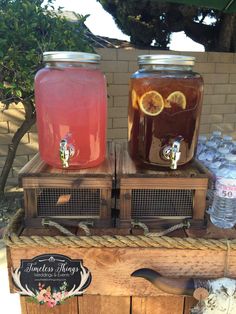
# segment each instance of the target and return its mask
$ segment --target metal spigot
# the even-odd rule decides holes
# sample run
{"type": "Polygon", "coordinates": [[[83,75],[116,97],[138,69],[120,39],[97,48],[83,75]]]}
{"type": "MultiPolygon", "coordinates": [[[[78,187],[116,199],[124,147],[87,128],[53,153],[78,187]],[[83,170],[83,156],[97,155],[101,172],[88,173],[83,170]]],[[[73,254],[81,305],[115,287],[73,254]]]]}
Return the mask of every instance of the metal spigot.
{"type": "Polygon", "coordinates": [[[177,169],[177,163],[179,160],[181,155],[180,148],[181,140],[182,142],[183,138],[182,136],[179,136],[175,138],[172,145],[170,146],[171,145],[166,146],[163,150],[163,155],[165,158],[166,159],[171,161],[171,163],[170,168],[174,170],[177,169]]]}
{"type": "Polygon", "coordinates": [[[69,166],[69,158],[73,156],[75,152],[74,147],[72,144],[68,144],[68,142],[66,138],[65,138],[60,141],[60,158],[62,165],[63,168],[68,168],[69,166]]]}
{"type": "Polygon", "coordinates": [[[183,139],[182,137],[177,137],[174,141],[172,145],[170,160],[171,160],[171,164],[170,168],[173,169],[177,169],[177,162],[179,161],[181,154],[180,150],[180,146],[181,142],[183,139]]]}

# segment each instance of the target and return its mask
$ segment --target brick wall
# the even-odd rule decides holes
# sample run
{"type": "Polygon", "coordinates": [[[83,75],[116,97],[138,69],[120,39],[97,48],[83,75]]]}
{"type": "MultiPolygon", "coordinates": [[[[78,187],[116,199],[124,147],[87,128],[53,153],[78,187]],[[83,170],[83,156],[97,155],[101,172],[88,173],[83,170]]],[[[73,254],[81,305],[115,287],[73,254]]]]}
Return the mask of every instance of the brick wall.
{"type": "MultiPolygon", "coordinates": [[[[138,69],[137,62],[137,56],[142,54],[159,53],[190,55],[196,57],[196,63],[194,70],[202,74],[205,84],[203,111],[202,112],[200,134],[208,134],[214,130],[221,130],[223,133],[232,135],[236,140],[236,54],[231,53],[197,52],[180,53],[131,49],[97,49],[97,53],[102,56],[101,69],[105,73],[108,84],[108,138],[118,140],[127,139],[127,116],[128,94],[128,83],[130,75],[138,69]]],[[[9,109],[2,111],[5,107],[0,104],[0,171],[5,159],[8,147],[14,133],[20,124],[24,115],[24,111],[22,105],[11,105],[9,109]]],[[[8,182],[9,187],[17,184],[17,175],[19,170],[38,150],[36,126],[31,131],[25,135],[21,142],[17,151],[17,156],[10,174],[8,182]]]]}
{"type": "MultiPolygon", "coordinates": [[[[20,104],[16,105],[12,103],[6,111],[4,105],[0,103],[0,173],[5,161],[8,149],[8,146],[11,142],[13,136],[16,131],[21,124],[24,118],[24,107],[20,104]]],[[[33,127],[29,133],[25,134],[20,143],[18,147],[17,154],[12,168],[9,175],[8,182],[8,189],[17,185],[18,181],[17,180],[18,172],[38,150],[37,137],[37,132],[36,127],[33,127]]]]}

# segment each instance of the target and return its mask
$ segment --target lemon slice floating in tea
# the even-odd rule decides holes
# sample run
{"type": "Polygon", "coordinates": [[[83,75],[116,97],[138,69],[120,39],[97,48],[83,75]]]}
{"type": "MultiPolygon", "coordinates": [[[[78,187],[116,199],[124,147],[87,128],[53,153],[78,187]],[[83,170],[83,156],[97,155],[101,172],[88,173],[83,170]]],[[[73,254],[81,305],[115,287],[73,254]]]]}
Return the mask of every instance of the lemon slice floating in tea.
{"type": "Polygon", "coordinates": [[[156,116],[161,113],[164,108],[164,101],[162,95],[155,91],[150,91],[145,93],[141,96],[139,103],[139,105],[142,111],[146,114],[150,116],[156,116]]]}
{"type": "Polygon", "coordinates": [[[169,105],[172,105],[170,106],[176,105],[182,108],[182,109],[186,109],[186,98],[184,94],[180,91],[177,91],[173,92],[168,96],[166,100],[169,105]]]}
{"type": "Polygon", "coordinates": [[[138,97],[134,89],[133,89],[131,94],[132,104],[133,108],[138,109],[139,105],[138,107],[138,97]]]}

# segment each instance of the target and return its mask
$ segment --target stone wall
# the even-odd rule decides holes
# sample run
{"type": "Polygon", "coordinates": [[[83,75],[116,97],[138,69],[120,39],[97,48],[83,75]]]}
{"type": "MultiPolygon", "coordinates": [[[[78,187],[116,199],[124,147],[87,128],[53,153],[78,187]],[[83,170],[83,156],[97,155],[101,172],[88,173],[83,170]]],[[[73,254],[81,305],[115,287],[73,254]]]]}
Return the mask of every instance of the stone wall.
{"type": "MultiPolygon", "coordinates": [[[[131,49],[111,49],[105,48],[96,50],[102,57],[101,68],[107,77],[108,87],[108,138],[119,141],[127,138],[127,116],[128,94],[128,83],[130,75],[138,69],[137,62],[137,56],[141,54],[160,53],[190,55],[196,57],[196,64],[194,70],[202,74],[205,84],[203,111],[202,112],[200,134],[208,134],[214,130],[220,130],[225,134],[231,134],[236,140],[236,54],[232,53],[196,52],[187,52],[181,53],[177,52],[167,52],[131,49]]],[[[5,159],[8,147],[14,133],[20,124],[24,116],[24,111],[22,105],[11,105],[9,109],[2,111],[5,107],[0,104],[0,172],[5,159]]],[[[17,175],[19,170],[38,150],[36,126],[31,131],[25,135],[21,142],[17,151],[17,156],[9,177],[8,185],[12,186],[17,184],[17,175]]]]}

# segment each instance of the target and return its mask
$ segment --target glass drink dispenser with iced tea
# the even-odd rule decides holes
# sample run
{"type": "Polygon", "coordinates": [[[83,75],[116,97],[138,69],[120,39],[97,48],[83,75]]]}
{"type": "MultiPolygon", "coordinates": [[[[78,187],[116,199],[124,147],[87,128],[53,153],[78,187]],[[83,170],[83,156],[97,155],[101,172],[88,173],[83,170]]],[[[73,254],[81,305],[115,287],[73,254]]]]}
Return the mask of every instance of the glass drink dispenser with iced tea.
{"type": "Polygon", "coordinates": [[[106,152],[106,144],[107,98],[105,77],[98,68],[98,64],[100,60],[100,56],[96,54],[77,52],[71,52],[56,51],[52,52],[45,52],[43,58],[46,65],[36,74],[35,83],[35,96],[40,157],[49,165],[59,168],[68,168],[68,169],[93,167],[99,164],[104,160],[106,152]]]}
{"type": "Polygon", "coordinates": [[[178,165],[183,165],[190,161],[194,156],[198,138],[203,92],[203,78],[197,73],[193,72],[195,58],[189,56],[167,55],[142,55],[138,57],[139,70],[132,75],[130,81],[129,105],[128,120],[128,132],[129,152],[131,156],[137,163],[142,164],[151,165],[176,169],[178,165]]]}

